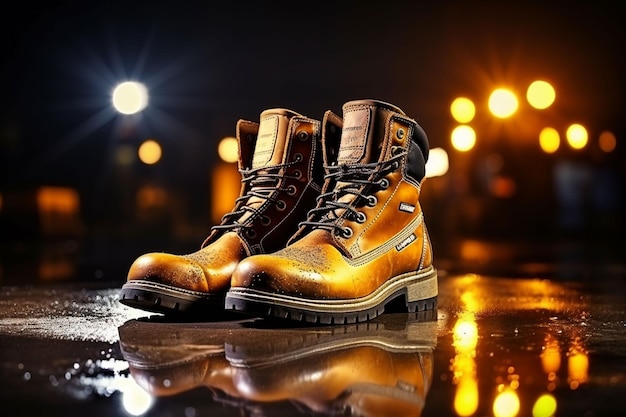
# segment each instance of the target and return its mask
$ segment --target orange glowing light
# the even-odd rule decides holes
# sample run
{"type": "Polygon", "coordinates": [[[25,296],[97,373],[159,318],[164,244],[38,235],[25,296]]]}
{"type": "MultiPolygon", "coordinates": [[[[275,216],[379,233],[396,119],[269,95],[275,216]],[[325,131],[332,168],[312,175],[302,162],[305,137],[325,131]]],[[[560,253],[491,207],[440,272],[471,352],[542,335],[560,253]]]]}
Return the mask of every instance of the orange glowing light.
{"type": "Polygon", "coordinates": [[[494,417],[513,417],[519,414],[520,408],[520,402],[519,397],[514,390],[507,389],[497,395],[494,401],[493,406],[494,417]]]}
{"type": "Polygon", "coordinates": [[[555,90],[553,86],[549,83],[541,80],[537,80],[530,84],[527,90],[527,100],[531,106],[537,109],[545,109],[549,107],[554,103],[556,96],[555,90]]]}
{"type": "Polygon", "coordinates": [[[600,134],[598,142],[600,149],[606,153],[609,153],[616,149],[617,141],[616,137],[611,131],[604,131],[600,134]]]}
{"type": "Polygon", "coordinates": [[[569,126],[566,132],[566,137],[569,144],[572,148],[578,150],[583,148],[587,145],[588,141],[588,133],[585,127],[580,124],[575,123],[569,126]]]}
{"type": "Polygon", "coordinates": [[[498,88],[492,92],[489,98],[488,105],[490,111],[496,118],[507,118],[513,115],[517,111],[519,104],[517,97],[512,91],[504,88],[498,88]]]}
{"type": "Polygon", "coordinates": [[[472,121],[475,117],[476,109],[473,101],[468,98],[464,97],[457,97],[452,103],[450,109],[452,115],[455,120],[459,123],[468,123],[472,121]]]}
{"type": "Polygon", "coordinates": [[[236,137],[225,137],[218,143],[218,154],[221,159],[225,162],[229,163],[233,163],[238,161],[239,157],[238,143],[236,137]]]}
{"type": "Polygon", "coordinates": [[[539,143],[542,150],[546,153],[551,154],[557,151],[560,145],[560,136],[557,130],[551,127],[546,127],[539,133],[539,143]]]}
{"type": "Polygon", "coordinates": [[[140,160],[144,163],[148,165],[155,164],[160,161],[162,155],[162,151],[161,147],[157,141],[150,139],[141,144],[138,150],[138,155],[140,160]]]}
{"type": "Polygon", "coordinates": [[[467,125],[460,125],[455,128],[452,132],[451,137],[451,142],[454,148],[459,151],[464,152],[471,150],[475,146],[476,140],[476,133],[474,129],[467,125]]]}
{"type": "Polygon", "coordinates": [[[443,176],[448,172],[449,166],[448,153],[442,148],[432,148],[429,152],[429,157],[426,163],[426,177],[430,178],[438,176],[443,176]]]}

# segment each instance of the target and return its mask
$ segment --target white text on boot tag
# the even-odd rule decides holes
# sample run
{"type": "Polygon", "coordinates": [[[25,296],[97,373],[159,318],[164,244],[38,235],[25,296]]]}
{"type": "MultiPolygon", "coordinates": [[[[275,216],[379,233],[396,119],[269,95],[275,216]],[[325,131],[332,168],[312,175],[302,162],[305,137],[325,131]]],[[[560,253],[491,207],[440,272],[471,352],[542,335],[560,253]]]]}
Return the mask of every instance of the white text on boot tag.
{"type": "Polygon", "coordinates": [[[415,206],[411,204],[405,202],[401,202],[399,206],[399,210],[405,212],[409,213],[413,213],[415,210],[415,206]]]}
{"type": "Polygon", "coordinates": [[[399,252],[404,249],[417,239],[415,234],[411,234],[401,242],[395,246],[396,250],[399,252]]]}

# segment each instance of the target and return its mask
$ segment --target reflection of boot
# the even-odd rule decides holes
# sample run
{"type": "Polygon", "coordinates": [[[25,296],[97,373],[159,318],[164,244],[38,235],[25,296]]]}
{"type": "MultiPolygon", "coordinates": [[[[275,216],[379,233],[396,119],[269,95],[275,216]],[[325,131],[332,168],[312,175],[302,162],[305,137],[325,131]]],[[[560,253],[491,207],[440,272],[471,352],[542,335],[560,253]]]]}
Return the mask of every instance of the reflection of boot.
{"type": "Polygon", "coordinates": [[[129,306],[151,311],[166,313],[173,311],[203,313],[223,310],[225,293],[229,287],[232,271],[241,260],[248,256],[277,250],[285,246],[288,237],[296,231],[298,223],[306,218],[307,212],[314,206],[324,181],[324,155],[337,153],[332,149],[339,141],[341,122],[339,117],[327,113],[323,129],[320,122],[285,109],[271,109],[261,113],[260,124],[241,120],[236,124],[240,151],[239,166],[242,177],[241,196],[236,200],[233,211],[224,216],[220,225],[215,226],[199,251],[186,255],[177,255],[165,253],[151,253],[141,256],[131,265],[126,282],[121,289],[120,302],[129,306]],[[322,128],[329,148],[321,150],[322,128]]]}
{"type": "Polygon", "coordinates": [[[226,330],[202,324],[184,325],[169,323],[155,323],[132,320],[127,322],[119,328],[120,346],[124,359],[128,362],[131,374],[136,382],[147,392],[158,397],[175,395],[202,386],[206,387],[217,393],[222,392],[232,396],[238,396],[232,381],[231,368],[224,356],[224,341],[226,330]]]}
{"type": "Polygon", "coordinates": [[[331,166],[319,202],[287,247],[276,252],[249,257],[240,263],[233,274],[230,289],[226,297],[226,308],[258,315],[267,315],[312,322],[335,323],[366,321],[382,313],[386,304],[399,296],[405,297],[409,311],[435,308],[438,291],[437,275],[432,263],[432,249],[419,202],[420,184],[424,176],[429,149],[426,135],[418,124],[393,105],[373,100],[347,102],[343,107],[344,126],[336,165],[331,166]]]}
{"type": "MultiPolygon", "coordinates": [[[[209,389],[213,400],[254,411],[255,415],[270,415],[274,408],[289,403],[333,414],[371,416],[416,416],[420,414],[431,382],[433,369],[432,353],[437,341],[436,311],[427,312],[388,314],[364,324],[293,328],[278,328],[262,319],[250,319],[237,321],[194,323],[164,323],[132,319],[119,328],[120,348],[134,379],[146,392],[159,397],[175,396],[199,388],[209,389]]],[[[199,401],[206,402],[204,392],[198,392],[199,401]]]]}
{"type": "Polygon", "coordinates": [[[437,338],[436,312],[429,312],[385,315],[368,323],[318,328],[285,330],[259,330],[249,335],[233,334],[227,338],[225,349],[226,356],[233,366],[232,373],[236,389],[250,400],[266,403],[288,401],[304,405],[313,411],[342,415],[377,416],[420,416],[424,405],[424,401],[432,380],[433,364],[433,352],[437,338]],[[432,321],[415,320],[416,315],[430,314],[432,321]]]}

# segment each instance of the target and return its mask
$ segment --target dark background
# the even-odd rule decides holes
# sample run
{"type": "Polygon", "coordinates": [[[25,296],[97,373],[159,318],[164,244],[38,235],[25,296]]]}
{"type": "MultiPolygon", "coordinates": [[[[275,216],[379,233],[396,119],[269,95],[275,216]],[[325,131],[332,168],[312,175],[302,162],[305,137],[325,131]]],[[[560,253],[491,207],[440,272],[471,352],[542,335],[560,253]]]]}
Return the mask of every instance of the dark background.
{"type": "Polygon", "coordinates": [[[238,118],[256,120],[263,109],[282,106],[319,119],[328,108],[339,114],[344,101],[372,97],[394,103],[419,122],[429,135],[431,147],[443,147],[450,156],[450,170],[445,176],[429,179],[424,185],[422,200],[433,239],[443,254],[452,238],[549,241],[590,240],[613,244],[624,232],[625,87],[626,57],[624,14],[620,2],[591,1],[587,2],[326,1],[298,2],[113,1],[101,2],[56,1],[37,6],[19,3],[1,13],[0,193],[0,232],[4,264],[27,252],[28,245],[54,240],[81,252],[81,259],[98,269],[112,261],[124,266],[145,250],[164,250],[181,252],[197,248],[210,228],[211,174],[216,162],[216,143],[224,136],[233,135],[238,118]],[[79,227],[46,234],[33,196],[41,186],[70,187],[80,195],[79,227]],[[448,110],[453,98],[464,94],[477,103],[477,148],[461,155],[450,146],[450,132],[455,125],[448,110]],[[591,143],[582,151],[571,151],[564,142],[554,155],[543,155],[536,142],[540,126],[551,125],[561,132],[572,122],[588,127],[591,143]],[[149,107],[137,116],[124,116],[113,111],[110,95],[116,83],[130,79],[145,82],[150,94],[149,107]],[[504,85],[516,90],[523,105],[513,121],[496,122],[487,115],[486,98],[493,88],[504,85]],[[146,138],[156,138],[164,149],[160,164],[119,166],[115,158],[120,148],[135,149],[146,138]],[[536,78],[550,81],[558,92],[555,104],[543,113],[523,106],[525,87],[536,78]],[[489,193],[484,170],[495,153],[502,166],[498,174],[514,181],[515,195],[500,199],[489,193]],[[148,212],[136,209],[136,191],[146,184],[163,190],[167,198],[148,212]],[[608,155],[598,150],[597,137],[606,129],[617,136],[617,148],[608,155]]]}

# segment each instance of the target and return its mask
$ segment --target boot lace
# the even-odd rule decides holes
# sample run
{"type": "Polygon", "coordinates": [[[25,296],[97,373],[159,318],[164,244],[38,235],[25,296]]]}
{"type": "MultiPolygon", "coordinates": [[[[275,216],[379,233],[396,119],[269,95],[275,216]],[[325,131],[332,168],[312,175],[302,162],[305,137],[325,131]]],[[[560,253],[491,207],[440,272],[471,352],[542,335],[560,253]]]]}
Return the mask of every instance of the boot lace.
{"type": "MultiPolygon", "coordinates": [[[[277,198],[283,191],[289,191],[289,189],[279,185],[286,183],[281,179],[299,179],[294,175],[288,175],[284,173],[284,169],[300,161],[296,161],[287,163],[252,169],[239,169],[241,175],[243,184],[248,184],[246,193],[235,200],[234,209],[222,217],[220,224],[212,227],[212,229],[227,231],[242,228],[247,229],[252,227],[252,221],[261,215],[262,211],[248,204],[251,197],[256,197],[262,200],[268,200],[275,204],[277,198]],[[237,222],[246,213],[252,213],[243,223],[237,222]]],[[[263,207],[265,206],[259,202],[258,206],[263,207]]]]}
{"type": "Polygon", "coordinates": [[[359,164],[347,164],[327,166],[326,182],[333,181],[337,185],[330,191],[320,194],[317,198],[318,205],[308,213],[308,219],[300,223],[298,226],[325,229],[343,237],[349,237],[352,233],[350,228],[340,226],[338,220],[344,219],[361,223],[365,221],[365,216],[357,209],[365,205],[372,207],[377,204],[376,198],[373,194],[377,191],[387,188],[390,182],[384,177],[389,173],[398,169],[401,158],[407,153],[402,148],[398,147],[392,151],[393,156],[382,162],[359,164]],[[342,198],[347,195],[353,196],[350,198],[342,198]]]}

